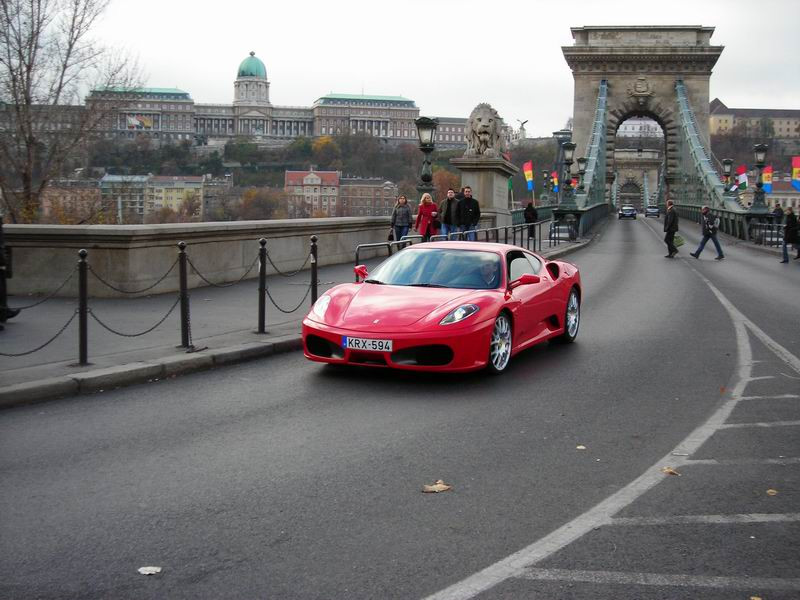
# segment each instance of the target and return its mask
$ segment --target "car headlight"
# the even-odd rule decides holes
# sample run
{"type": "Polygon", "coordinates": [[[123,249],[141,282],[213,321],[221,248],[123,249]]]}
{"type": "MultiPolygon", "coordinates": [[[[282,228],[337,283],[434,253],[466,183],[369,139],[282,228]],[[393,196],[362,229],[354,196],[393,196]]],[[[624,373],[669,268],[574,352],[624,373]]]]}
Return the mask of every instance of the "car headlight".
{"type": "Polygon", "coordinates": [[[473,304],[467,304],[458,307],[450,312],[445,318],[440,321],[440,325],[446,325],[460,322],[478,311],[479,307],[473,304]]]}
{"type": "Polygon", "coordinates": [[[327,310],[330,303],[331,297],[328,295],[324,295],[315,302],[313,307],[312,312],[321,319],[323,318],[327,310]]]}

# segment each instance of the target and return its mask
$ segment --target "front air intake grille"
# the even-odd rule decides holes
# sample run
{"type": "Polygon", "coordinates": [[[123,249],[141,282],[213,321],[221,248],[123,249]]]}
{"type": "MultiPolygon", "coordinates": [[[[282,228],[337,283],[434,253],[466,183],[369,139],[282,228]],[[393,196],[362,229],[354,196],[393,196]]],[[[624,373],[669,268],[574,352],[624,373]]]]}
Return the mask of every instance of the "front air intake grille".
{"type": "Polygon", "coordinates": [[[306,346],[308,353],[317,356],[324,358],[343,358],[344,354],[343,350],[340,346],[335,344],[324,338],[314,335],[307,335],[306,340],[306,346]]]}
{"type": "Polygon", "coordinates": [[[445,345],[427,345],[407,348],[393,353],[390,357],[395,364],[404,365],[433,366],[443,366],[448,364],[453,360],[454,354],[451,348],[445,345]]]}

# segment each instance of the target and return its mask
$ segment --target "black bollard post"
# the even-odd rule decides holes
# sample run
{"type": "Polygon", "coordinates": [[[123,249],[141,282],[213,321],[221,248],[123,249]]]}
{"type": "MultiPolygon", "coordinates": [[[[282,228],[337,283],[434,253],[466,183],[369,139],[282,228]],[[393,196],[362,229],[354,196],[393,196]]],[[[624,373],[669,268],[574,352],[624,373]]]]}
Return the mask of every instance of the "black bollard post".
{"type": "Polygon", "coordinates": [[[265,327],[266,299],[266,260],[267,252],[266,248],[267,240],[264,238],[259,238],[260,247],[259,252],[259,259],[260,263],[259,267],[258,306],[258,333],[266,333],[265,327]]]}
{"type": "Polygon", "coordinates": [[[7,255],[7,251],[4,244],[3,223],[3,214],[0,209],[0,322],[4,323],[10,318],[14,317],[19,313],[19,309],[10,309],[7,304],[7,287],[6,280],[11,277],[11,268],[10,259],[7,255]]]}
{"type": "Polygon", "coordinates": [[[508,244],[508,226],[505,226],[504,229],[504,243],[507,244],[508,244]]]}
{"type": "Polygon", "coordinates": [[[78,262],[79,273],[79,365],[88,365],[88,360],[88,279],[87,275],[88,271],[87,259],[88,251],[82,248],[79,252],[79,264],[78,262]]]}
{"type": "Polygon", "coordinates": [[[190,348],[189,331],[189,304],[187,274],[187,257],[185,252],[186,244],[182,240],[178,245],[179,249],[179,276],[180,294],[181,316],[181,347],[190,348]]]}
{"type": "Polygon", "coordinates": [[[311,305],[313,306],[318,297],[318,267],[317,263],[318,251],[318,245],[317,247],[318,238],[315,234],[310,237],[311,243],[311,305]]]}

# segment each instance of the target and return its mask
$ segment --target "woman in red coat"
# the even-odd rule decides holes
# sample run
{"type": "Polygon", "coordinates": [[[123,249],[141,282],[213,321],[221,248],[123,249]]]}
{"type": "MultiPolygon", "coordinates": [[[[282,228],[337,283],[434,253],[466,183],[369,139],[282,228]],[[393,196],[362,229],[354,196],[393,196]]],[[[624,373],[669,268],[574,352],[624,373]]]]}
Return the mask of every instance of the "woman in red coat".
{"type": "Polygon", "coordinates": [[[429,241],[430,235],[438,235],[438,230],[434,225],[434,221],[438,215],[438,207],[433,201],[429,192],[422,195],[415,224],[415,228],[423,237],[423,241],[429,241]]]}

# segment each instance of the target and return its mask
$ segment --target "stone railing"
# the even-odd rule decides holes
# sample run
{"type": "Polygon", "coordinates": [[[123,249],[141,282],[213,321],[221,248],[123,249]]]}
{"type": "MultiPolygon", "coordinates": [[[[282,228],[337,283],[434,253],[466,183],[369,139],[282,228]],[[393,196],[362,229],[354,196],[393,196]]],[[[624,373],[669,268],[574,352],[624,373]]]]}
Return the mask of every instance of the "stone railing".
{"type": "MultiPolygon", "coordinates": [[[[269,257],[278,269],[285,272],[295,270],[308,263],[311,235],[318,236],[318,266],[351,262],[357,244],[385,241],[389,231],[389,217],[346,217],[338,218],[116,226],[5,225],[5,244],[13,249],[13,277],[8,281],[9,293],[14,295],[47,294],[56,289],[76,268],[80,248],[88,250],[88,263],[96,277],[89,276],[89,295],[96,297],[131,297],[100,283],[99,278],[123,290],[139,290],[151,287],[177,262],[179,241],[183,241],[192,264],[211,282],[224,283],[258,276],[258,267],[252,268],[258,254],[260,237],[266,238],[269,257]]],[[[178,289],[177,267],[169,275],[145,293],[150,294],[173,292],[178,289]]],[[[77,295],[77,277],[73,277],[59,292],[58,296],[73,297],[77,295]]],[[[206,285],[193,269],[189,269],[188,282],[190,288],[206,285]]],[[[271,264],[267,264],[267,273],[275,273],[271,264]]]]}

